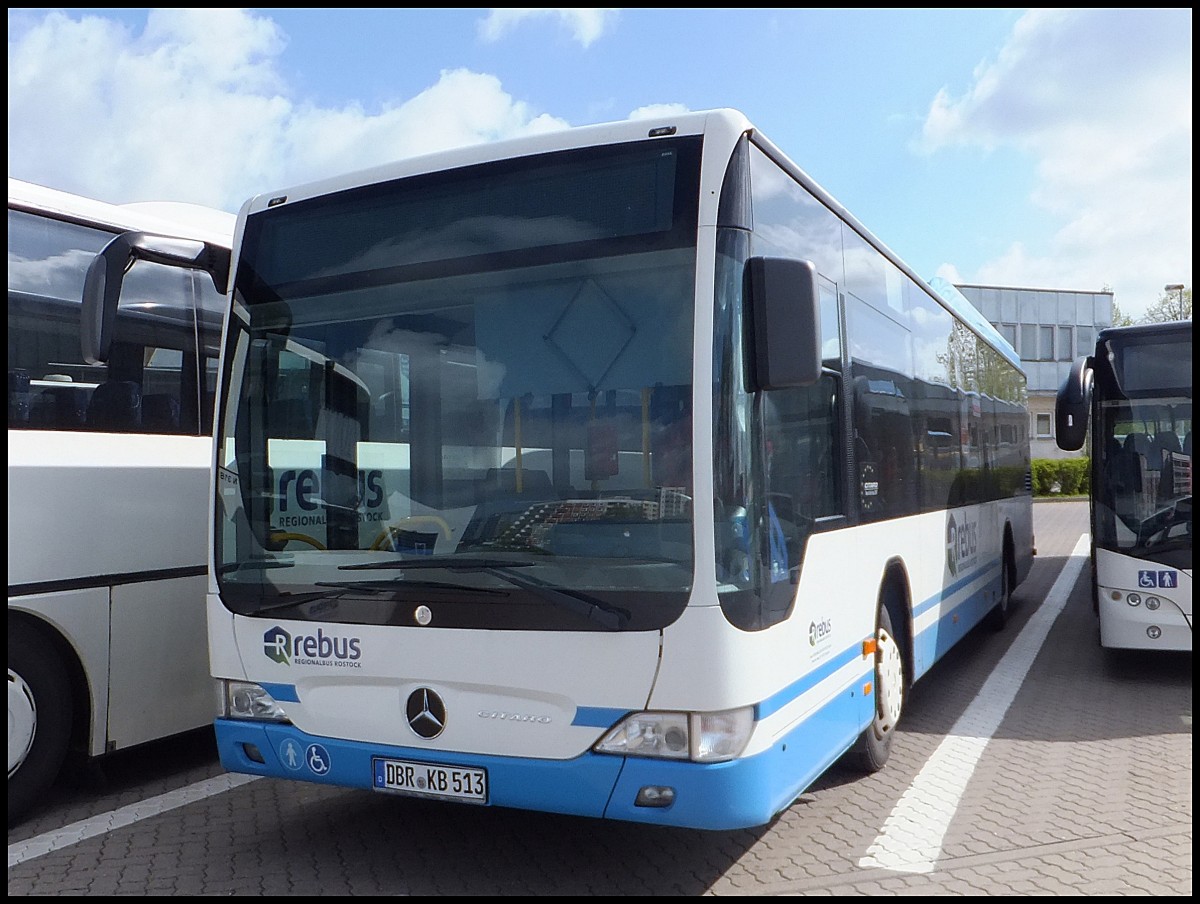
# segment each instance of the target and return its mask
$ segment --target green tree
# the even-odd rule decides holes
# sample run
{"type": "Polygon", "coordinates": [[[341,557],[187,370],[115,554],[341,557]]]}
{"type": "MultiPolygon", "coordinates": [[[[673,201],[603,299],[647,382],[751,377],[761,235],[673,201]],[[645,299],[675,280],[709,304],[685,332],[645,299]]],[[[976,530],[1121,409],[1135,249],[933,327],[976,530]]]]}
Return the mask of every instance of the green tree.
{"type": "Polygon", "coordinates": [[[1112,310],[1112,326],[1129,326],[1135,324],[1133,318],[1121,311],[1120,307],[1114,299],[1112,310]]]}
{"type": "Polygon", "coordinates": [[[1146,323],[1154,323],[1178,320],[1192,320],[1192,293],[1190,289],[1185,289],[1181,291],[1165,291],[1156,302],[1149,307],[1141,322],[1146,323]]]}

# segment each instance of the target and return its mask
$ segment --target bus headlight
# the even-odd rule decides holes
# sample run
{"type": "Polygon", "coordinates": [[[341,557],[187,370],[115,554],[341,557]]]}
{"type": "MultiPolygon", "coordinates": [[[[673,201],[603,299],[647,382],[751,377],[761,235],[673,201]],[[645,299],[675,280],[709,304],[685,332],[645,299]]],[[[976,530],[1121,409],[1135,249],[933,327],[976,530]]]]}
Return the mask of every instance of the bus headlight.
{"type": "Polygon", "coordinates": [[[598,753],[712,762],[731,760],[739,755],[748,743],[754,724],[752,706],[711,713],[640,712],[629,715],[610,730],[594,747],[598,753]]]}
{"type": "Polygon", "coordinates": [[[263,721],[288,722],[288,718],[280,706],[265,689],[255,683],[233,680],[223,680],[224,694],[222,712],[224,717],[232,719],[247,719],[263,721]]]}

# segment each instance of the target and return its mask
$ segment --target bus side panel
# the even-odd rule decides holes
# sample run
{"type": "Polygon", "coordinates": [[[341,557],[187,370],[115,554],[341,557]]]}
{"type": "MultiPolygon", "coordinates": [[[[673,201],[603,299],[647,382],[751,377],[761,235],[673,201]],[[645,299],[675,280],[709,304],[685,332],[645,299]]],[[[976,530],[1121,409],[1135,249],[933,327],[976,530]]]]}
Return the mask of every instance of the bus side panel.
{"type": "Polygon", "coordinates": [[[114,750],[210,724],[216,715],[215,699],[207,654],[204,598],[207,578],[204,574],[182,578],[117,586],[112,589],[112,658],[108,734],[114,750]]]}
{"type": "Polygon", "coordinates": [[[847,548],[856,544],[850,531],[836,531],[810,537],[792,612],[786,620],[762,632],[733,629],[714,598],[706,602],[699,590],[681,618],[663,631],[663,661],[648,708],[667,710],[716,710],[769,703],[770,714],[759,723],[747,753],[756,753],[769,747],[796,722],[806,720],[822,710],[846,719],[822,740],[835,747],[842,737],[856,734],[872,719],[872,702],[861,697],[862,680],[870,681],[872,662],[862,654],[862,643],[874,633],[875,604],[883,564],[864,566],[860,556],[854,568],[847,568],[847,548]]]}
{"type": "Polygon", "coordinates": [[[212,440],[204,437],[10,430],[8,436],[9,462],[9,585],[58,581],[177,568],[204,568],[207,546],[207,507],[212,440]]]}
{"type": "MultiPolygon", "coordinates": [[[[108,686],[109,663],[109,589],[104,587],[9,597],[9,613],[18,612],[28,613],[63,638],[78,660],[87,679],[91,715],[87,750],[88,756],[98,756],[105,753],[108,698],[104,690],[108,686]]],[[[12,560],[13,534],[9,531],[10,564],[12,560]]]]}

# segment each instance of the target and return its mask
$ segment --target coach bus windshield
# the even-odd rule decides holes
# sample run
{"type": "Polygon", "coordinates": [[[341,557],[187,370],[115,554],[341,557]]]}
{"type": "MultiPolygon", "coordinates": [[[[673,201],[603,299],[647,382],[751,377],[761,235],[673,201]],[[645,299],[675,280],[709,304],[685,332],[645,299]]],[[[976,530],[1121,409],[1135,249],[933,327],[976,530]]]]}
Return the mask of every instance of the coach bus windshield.
{"type": "Polygon", "coordinates": [[[691,387],[699,140],[669,139],[549,155],[516,165],[503,161],[383,183],[268,208],[249,217],[235,281],[219,439],[217,572],[225,605],[242,614],[351,623],[411,623],[419,602],[437,610],[431,626],[540,630],[646,630],[674,621],[686,604],[693,573],[691,387]]]}
{"type": "Polygon", "coordinates": [[[1097,374],[1097,391],[1100,395],[1096,445],[1099,465],[1095,495],[1097,546],[1126,552],[1176,568],[1191,569],[1192,503],[1192,456],[1191,341],[1173,344],[1146,342],[1108,349],[1112,368],[1100,368],[1097,374]]]}

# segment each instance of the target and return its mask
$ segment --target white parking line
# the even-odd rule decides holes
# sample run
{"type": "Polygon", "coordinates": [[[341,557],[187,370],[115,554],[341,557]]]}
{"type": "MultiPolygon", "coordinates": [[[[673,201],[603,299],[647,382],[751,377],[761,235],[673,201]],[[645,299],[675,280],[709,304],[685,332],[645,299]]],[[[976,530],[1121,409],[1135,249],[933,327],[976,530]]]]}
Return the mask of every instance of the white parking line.
{"type": "Polygon", "coordinates": [[[182,806],[223,792],[257,780],[262,776],[231,774],[217,776],[107,813],[98,815],[8,846],[8,864],[9,868],[28,860],[182,806]]]}
{"type": "Polygon", "coordinates": [[[1083,533],[1043,603],[1025,626],[974,699],[894,807],[877,838],[859,862],[859,867],[880,867],[901,872],[926,873],[933,871],[948,827],[978,761],[1011,704],[1050,629],[1064,605],[1089,555],[1090,536],[1083,533]]]}

